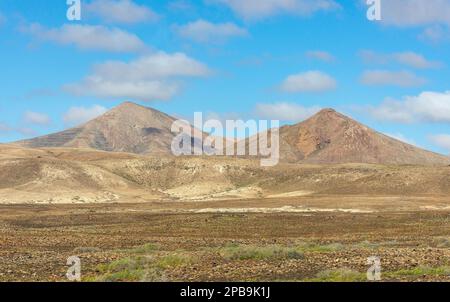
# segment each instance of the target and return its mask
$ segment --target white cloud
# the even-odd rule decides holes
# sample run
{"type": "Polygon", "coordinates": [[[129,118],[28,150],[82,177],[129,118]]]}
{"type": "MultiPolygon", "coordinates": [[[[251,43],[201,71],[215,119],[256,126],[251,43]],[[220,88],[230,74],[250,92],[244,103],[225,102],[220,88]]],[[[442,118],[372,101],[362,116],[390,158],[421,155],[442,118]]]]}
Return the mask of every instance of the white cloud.
{"type": "Polygon", "coordinates": [[[301,16],[310,15],[316,12],[334,10],[340,8],[340,6],[335,0],[244,0],[208,0],[205,2],[214,3],[221,3],[228,6],[238,15],[245,19],[262,19],[276,15],[283,14],[299,15],[301,16]]]}
{"type": "Polygon", "coordinates": [[[179,92],[180,88],[179,79],[183,77],[196,77],[207,76],[210,72],[207,66],[189,57],[182,53],[169,54],[162,52],[151,54],[128,63],[119,61],[112,61],[94,66],[93,72],[79,83],[66,85],[64,89],[69,92],[76,95],[89,95],[102,98],[131,99],[144,101],[161,100],[165,100],[169,99],[179,92]]]}
{"type": "Polygon", "coordinates": [[[45,28],[39,24],[33,24],[20,29],[24,32],[29,33],[39,40],[44,41],[48,41],[62,45],[74,45],[80,49],[85,50],[96,50],[122,53],[131,52],[141,52],[147,48],[143,41],[133,34],[117,28],[108,28],[104,26],[96,26],[76,24],[66,24],[59,28],[55,28],[49,29],[45,28]]]}
{"type": "Polygon", "coordinates": [[[0,122],[0,134],[2,133],[6,133],[11,131],[14,130],[5,123],[1,122],[0,122]]]}
{"type": "Polygon", "coordinates": [[[316,50],[317,51],[310,51],[306,52],[306,56],[310,58],[326,62],[331,62],[335,60],[335,57],[331,54],[329,52],[316,50]]]}
{"type": "Polygon", "coordinates": [[[8,125],[4,123],[0,122],[0,134],[18,133],[24,136],[28,137],[37,135],[37,133],[34,129],[26,127],[20,127],[14,128],[16,127],[11,127],[8,125]]]}
{"type": "Polygon", "coordinates": [[[442,26],[440,25],[432,25],[427,27],[426,27],[419,36],[419,39],[429,42],[434,43],[438,43],[444,41],[446,41],[450,39],[450,32],[442,26]]]}
{"type": "Polygon", "coordinates": [[[95,105],[91,107],[72,107],[64,114],[63,119],[66,124],[73,126],[82,124],[99,116],[105,113],[107,110],[104,106],[95,105]]]}
{"type": "Polygon", "coordinates": [[[169,2],[167,6],[169,10],[183,12],[194,12],[196,9],[194,5],[186,0],[175,0],[170,2],[169,2]]]}
{"type": "Polygon", "coordinates": [[[405,65],[411,66],[411,67],[424,69],[429,68],[435,68],[440,66],[441,64],[438,62],[434,61],[430,61],[421,55],[413,52],[404,52],[402,53],[397,53],[393,55],[396,61],[405,65]]]}
{"type": "Polygon", "coordinates": [[[14,130],[16,131],[22,135],[26,137],[30,137],[37,136],[38,134],[38,132],[34,129],[27,127],[21,127],[14,130]]]}
{"type": "Polygon", "coordinates": [[[385,24],[403,27],[420,26],[434,24],[443,24],[450,25],[450,2],[447,0],[390,0],[382,2],[382,22],[385,24]]]}
{"type": "Polygon", "coordinates": [[[38,125],[46,125],[50,124],[51,121],[48,115],[36,112],[31,111],[27,111],[26,113],[25,111],[24,118],[25,122],[28,123],[38,125]]]}
{"type": "Polygon", "coordinates": [[[282,84],[281,89],[285,92],[293,93],[300,92],[321,92],[335,89],[337,86],[336,80],[330,76],[322,72],[318,71],[307,71],[309,72],[301,73],[297,74],[288,76],[282,84]]]}
{"type": "Polygon", "coordinates": [[[398,133],[393,134],[387,133],[383,133],[386,135],[393,138],[405,143],[412,145],[417,146],[416,142],[415,141],[408,138],[403,135],[404,134],[398,133]]]}
{"type": "Polygon", "coordinates": [[[224,23],[216,24],[203,20],[197,20],[197,21],[189,23],[185,25],[175,27],[177,33],[184,38],[191,39],[197,42],[222,41],[225,39],[232,37],[240,37],[245,36],[248,34],[247,30],[236,25],[232,23],[224,23]]]}
{"type": "Polygon", "coordinates": [[[438,135],[431,135],[429,138],[430,141],[437,146],[445,150],[450,153],[450,135],[446,134],[440,134],[438,135]]]}
{"type": "Polygon", "coordinates": [[[405,123],[423,122],[444,123],[450,123],[450,91],[442,93],[436,92],[424,92],[417,96],[407,96],[400,100],[390,99],[386,99],[379,107],[367,107],[368,111],[378,120],[405,123]]]}
{"type": "Polygon", "coordinates": [[[427,60],[423,55],[410,51],[387,54],[378,53],[369,50],[365,50],[360,52],[361,58],[367,63],[383,64],[387,64],[393,62],[419,69],[436,68],[442,66],[441,62],[427,60]]]}
{"type": "Polygon", "coordinates": [[[322,109],[317,106],[309,107],[305,107],[294,103],[280,102],[281,103],[267,104],[257,104],[255,108],[255,113],[259,118],[266,119],[286,121],[295,122],[299,122],[305,120],[318,112],[322,109]]]}
{"type": "Polygon", "coordinates": [[[89,14],[102,18],[105,22],[127,24],[138,23],[158,20],[159,16],[150,8],[146,6],[137,4],[130,0],[95,0],[90,3],[83,4],[83,10],[89,14]]]}
{"type": "Polygon", "coordinates": [[[426,83],[426,79],[418,76],[411,72],[405,71],[393,72],[395,71],[377,70],[365,71],[361,77],[361,82],[366,85],[373,85],[375,86],[386,85],[404,87],[413,87],[422,85],[426,83]]]}

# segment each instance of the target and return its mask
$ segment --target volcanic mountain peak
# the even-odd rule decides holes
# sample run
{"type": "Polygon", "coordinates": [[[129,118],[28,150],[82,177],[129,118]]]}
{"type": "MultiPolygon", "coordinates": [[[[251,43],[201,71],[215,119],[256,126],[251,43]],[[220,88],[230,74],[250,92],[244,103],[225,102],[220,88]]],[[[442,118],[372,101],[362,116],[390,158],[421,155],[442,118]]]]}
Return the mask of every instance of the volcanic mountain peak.
{"type": "Polygon", "coordinates": [[[332,108],[325,108],[321,110],[315,115],[335,114],[338,114],[336,110],[332,108]]]}
{"type": "Polygon", "coordinates": [[[169,153],[174,134],[170,131],[174,118],[157,110],[129,102],[125,102],[102,115],[84,124],[68,130],[53,134],[28,140],[18,142],[18,144],[27,147],[37,148],[48,147],[75,147],[92,148],[107,151],[128,152],[142,154],[169,153]]]}
{"type": "MultiPolygon", "coordinates": [[[[424,150],[379,133],[331,108],[321,110],[315,115],[304,121],[295,125],[280,127],[280,150],[281,160],[292,162],[321,163],[368,163],[391,164],[416,164],[420,165],[437,164],[450,164],[448,157],[424,150]]],[[[77,127],[61,132],[15,143],[22,146],[34,148],[51,147],[93,148],[98,150],[144,154],[171,154],[171,145],[175,134],[170,131],[175,118],[159,111],[130,102],[125,102],[97,118],[77,127]]]]}
{"type": "Polygon", "coordinates": [[[380,133],[330,108],[322,110],[308,119],[295,125],[283,127],[280,131],[280,142],[282,159],[294,162],[329,163],[351,163],[398,164],[450,164],[450,159],[445,156],[424,150],[397,140],[380,133]]]}
{"type": "Polygon", "coordinates": [[[111,122],[118,119],[127,124],[140,123],[144,126],[148,126],[154,124],[158,124],[163,127],[170,127],[172,123],[175,119],[168,115],[155,109],[147,107],[130,102],[124,102],[110,110],[101,116],[87,123],[88,124],[94,122],[104,122],[106,121],[111,122]]]}

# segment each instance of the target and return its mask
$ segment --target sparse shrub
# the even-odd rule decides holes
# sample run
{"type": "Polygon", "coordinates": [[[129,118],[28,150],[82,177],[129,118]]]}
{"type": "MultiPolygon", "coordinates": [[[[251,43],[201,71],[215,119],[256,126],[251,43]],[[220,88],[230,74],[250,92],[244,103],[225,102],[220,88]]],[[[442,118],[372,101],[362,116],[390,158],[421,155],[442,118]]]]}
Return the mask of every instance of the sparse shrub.
{"type": "Polygon", "coordinates": [[[191,258],[180,254],[169,254],[158,259],[154,264],[157,268],[165,269],[173,267],[177,267],[189,264],[191,263],[191,258]]]}
{"type": "Polygon", "coordinates": [[[338,268],[340,269],[329,270],[325,270],[318,273],[315,278],[307,281],[328,282],[354,282],[363,281],[367,280],[366,274],[364,274],[348,268],[338,268]]]}
{"type": "Polygon", "coordinates": [[[141,254],[146,254],[154,252],[158,250],[159,248],[159,246],[155,244],[151,243],[147,243],[147,244],[137,247],[129,251],[132,253],[141,254]]]}
{"type": "Polygon", "coordinates": [[[158,282],[167,281],[165,270],[172,268],[186,265],[192,263],[192,258],[179,254],[171,254],[163,256],[143,256],[122,258],[105,265],[98,266],[98,270],[102,275],[94,279],[94,281],[108,282],[121,281],[143,281],[158,282]]]}
{"type": "Polygon", "coordinates": [[[231,260],[256,260],[279,259],[303,259],[303,253],[295,248],[279,246],[279,245],[260,246],[250,245],[238,245],[235,244],[227,246],[220,251],[221,255],[226,259],[231,260]]]}
{"type": "Polygon", "coordinates": [[[114,261],[112,263],[104,265],[99,265],[98,269],[103,275],[98,278],[97,277],[97,281],[112,282],[117,281],[139,281],[143,277],[146,259],[141,257],[136,258],[125,258],[114,261]]]}
{"type": "Polygon", "coordinates": [[[404,269],[393,272],[390,272],[386,274],[387,276],[395,278],[395,277],[399,277],[404,276],[404,277],[411,276],[449,276],[450,274],[450,267],[448,266],[433,267],[425,266],[420,266],[410,269],[404,269]]]}
{"type": "Polygon", "coordinates": [[[167,282],[169,281],[164,271],[164,270],[159,269],[155,268],[147,268],[143,273],[140,279],[141,282],[167,282]]]}
{"type": "Polygon", "coordinates": [[[450,237],[438,237],[433,240],[433,245],[438,248],[450,248],[450,237]]]}
{"type": "Polygon", "coordinates": [[[73,253],[78,254],[96,253],[101,251],[101,249],[94,247],[78,247],[73,250],[73,253]]]}
{"type": "Polygon", "coordinates": [[[124,258],[117,260],[114,261],[108,264],[100,265],[98,268],[99,271],[103,273],[106,272],[117,272],[127,270],[134,270],[144,265],[144,258],[140,257],[136,258],[124,258]]]}
{"type": "Polygon", "coordinates": [[[97,281],[106,282],[122,282],[139,281],[143,278],[144,274],[144,270],[125,270],[117,272],[108,274],[107,274],[97,279],[97,281]]]}
{"type": "Polygon", "coordinates": [[[332,243],[323,245],[319,244],[309,243],[303,243],[298,246],[298,249],[304,252],[324,252],[322,253],[328,252],[332,252],[342,250],[346,247],[343,244],[339,243],[332,243]]]}

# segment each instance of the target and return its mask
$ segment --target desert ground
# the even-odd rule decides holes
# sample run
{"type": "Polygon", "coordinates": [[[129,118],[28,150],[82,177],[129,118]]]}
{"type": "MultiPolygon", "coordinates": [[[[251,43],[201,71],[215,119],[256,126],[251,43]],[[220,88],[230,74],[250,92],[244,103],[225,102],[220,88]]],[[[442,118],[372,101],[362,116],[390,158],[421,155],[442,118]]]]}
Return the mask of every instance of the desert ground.
{"type": "Polygon", "coordinates": [[[0,281],[66,281],[67,261],[68,256],[78,256],[82,263],[82,280],[87,281],[366,281],[367,257],[380,256],[382,268],[382,281],[450,281],[450,208],[442,206],[449,200],[408,199],[380,197],[317,196],[313,198],[299,197],[212,202],[178,202],[170,204],[163,202],[74,205],[0,205],[0,281]]]}
{"type": "Polygon", "coordinates": [[[87,281],[367,281],[367,257],[376,256],[381,258],[382,281],[450,281],[450,166],[409,166],[358,164],[324,165],[282,164],[274,168],[261,168],[256,161],[247,159],[154,157],[76,149],[29,149],[3,145],[0,159],[0,281],[66,281],[68,256],[78,256],[82,262],[82,280],[87,281]]]}

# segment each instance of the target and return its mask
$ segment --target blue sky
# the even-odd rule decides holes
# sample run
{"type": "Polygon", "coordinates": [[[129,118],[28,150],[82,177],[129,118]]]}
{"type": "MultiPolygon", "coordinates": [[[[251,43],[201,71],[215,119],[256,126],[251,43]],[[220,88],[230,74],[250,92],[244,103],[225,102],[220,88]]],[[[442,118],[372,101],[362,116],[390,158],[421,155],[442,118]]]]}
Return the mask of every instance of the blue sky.
{"type": "Polygon", "coordinates": [[[431,150],[446,154],[450,153],[450,11],[450,0],[382,0],[381,21],[372,22],[367,19],[365,1],[311,0],[169,0],[165,1],[123,0],[82,0],[81,21],[68,21],[66,0],[1,0],[0,7],[0,142],[7,142],[58,131],[85,121],[126,100],[134,101],[180,117],[192,117],[194,111],[200,111],[209,117],[255,119],[279,119],[284,123],[300,122],[321,108],[332,107],[382,132],[431,150]]]}

